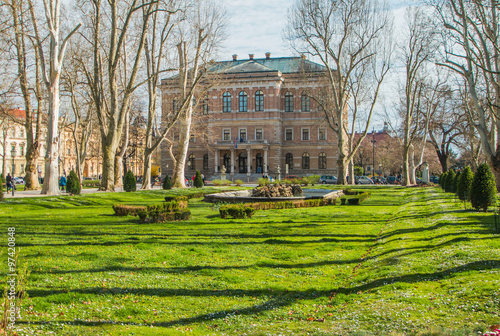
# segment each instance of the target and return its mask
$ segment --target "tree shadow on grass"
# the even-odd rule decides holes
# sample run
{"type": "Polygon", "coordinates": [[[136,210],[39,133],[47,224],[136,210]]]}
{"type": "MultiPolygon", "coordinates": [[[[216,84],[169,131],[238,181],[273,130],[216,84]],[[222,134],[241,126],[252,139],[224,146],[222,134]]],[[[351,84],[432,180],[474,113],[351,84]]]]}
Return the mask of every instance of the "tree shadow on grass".
{"type": "MultiPolygon", "coordinates": [[[[76,293],[94,295],[139,295],[161,297],[261,297],[268,299],[263,303],[243,308],[222,310],[216,312],[196,315],[192,317],[175,319],[170,321],[151,323],[145,324],[160,327],[169,327],[216,320],[235,315],[254,315],[269,310],[289,306],[299,301],[331,296],[336,293],[348,295],[371,290],[390,284],[399,282],[410,283],[415,283],[438,280],[454,276],[464,272],[500,269],[500,260],[483,260],[469,263],[465,265],[451,268],[446,270],[430,273],[417,273],[379,279],[354,287],[343,287],[325,291],[308,290],[304,291],[243,290],[237,289],[219,290],[174,289],[158,288],[101,288],[97,287],[84,289],[50,290],[27,290],[31,298],[46,297],[50,301],[50,295],[76,293]]],[[[111,324],[138,325],[138,323],[123,321],[85,321],[81,320],[65,321],[57,320],[58,324],[89,326],[94,326],[111,324]]],[[[38,321],[34,322],[16,321],[20,324],[45,324],[49,321],[38,321]]]]}

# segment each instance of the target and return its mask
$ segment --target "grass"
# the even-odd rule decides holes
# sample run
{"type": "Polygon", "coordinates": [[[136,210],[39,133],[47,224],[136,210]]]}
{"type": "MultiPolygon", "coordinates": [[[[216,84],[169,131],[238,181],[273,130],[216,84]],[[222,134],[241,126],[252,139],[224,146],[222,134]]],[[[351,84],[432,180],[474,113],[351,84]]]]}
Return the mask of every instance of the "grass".
{"type": "MultiPolygon", "coordinates": [[[[16,226],[16,244],[21,247],[19,262],[29,266],[28,297],[23,301],[22,318],[16,322],[21,334],[54,335],[208,335],[476,335],[491,325],[500,323],[500,240],[494,229],[493,214],[468,211],[450,195],[433,188],[372,187],[372,197],[359,206],[336,206],[302,209],[258,211],[251,220],[221,220],[209,205],[199,199],[189,200],[193,218],[187,221],[161,224],[139,224],[134,217],[114,217],[111,206],[116,203],[141,205],[160,203],[167,193],[159,190],[130,193],[109,193],[72,197],[68,196],[22,199],[8,199],[0,205],[0,225],[5,238],[8,226],[16,226]]],[[[7,260],[6,238],[2,240],[1,259],[7,260]]],[[[177,190],[169,193],[186,194],[192,190],[177,190]]],[[[8,273],[4,264],[1,275],[8,273]]]]}

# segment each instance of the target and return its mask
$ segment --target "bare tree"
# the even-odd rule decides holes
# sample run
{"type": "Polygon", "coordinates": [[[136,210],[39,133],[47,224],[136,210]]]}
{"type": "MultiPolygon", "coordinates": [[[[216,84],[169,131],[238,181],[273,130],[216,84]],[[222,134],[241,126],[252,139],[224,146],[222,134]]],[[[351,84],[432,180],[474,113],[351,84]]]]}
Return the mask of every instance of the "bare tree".
{"type": "Polygon", "coordinates": [[[48,114],[46,144],[45,165],[45,173],[42,194],[55,195],[59,193],[59,171],[58,167],[59,155],[59,134],[58,130],[60,101],[60,80],[65,52],[67,44],[70,38],[82,24],[79,24],[68,33],[61,42],[60,37],[61,22],[60,24],[61,9],[60,11],[61,4],[59,0],[43,0],[45,18],[45,22],[48,33],[47,37],[41,36],[38,26],[38,20],[35,14],[35,8],[32,0],[28,0],[32,22],[34,30],[34,43],[39,60],[40,59],[42,78],[48,92],[48,114]],[[48,39],[49,40],[48,51],[46,50],[47,46],[43,42],[48,39]],[[48,52],[48,59],[45,57],[48,52]]]}
{"type": "Polygon", "coordinates": [[[443,59],[439,64],[459,74],[465,81],[472,108],[470,112],[470,120],[480,136],[482,150],[496,177],[497,188],[500,188],[500,98],[500,61],[499,52],[500,48],[499,5],[497,1],[486,2],[482,1],[450,0],[446,1],[429,0],[435,7],[444,27],[443,36],[445,51],[443,59]]]}
{"type": "MultiPolygon", "coordinates": [[[[101,134],[103,165],[102,178],[100,190],[114,190],[116,182],[121,180],[121,176],[114,171],[121,168],[114,163],[121,161],[116,159],[118,149],[123,133],[133,95],[138,87],[137,79],[149,24],[149,18],[154,12],[157,1],[133,0],[129,2],[115,0],[104,2],[100,0],[90,0],[91,9],[83,14],[89,18],[88,29],[82,33],[82,37],[89,36],[88,42],[92,51],[92,65],[88,66],[85,60],[81,61],[87,80],[92,99],[99,122],[101,134]],[[135,25],[139,28],[134,30],[135,25]],[[129,59],[131,64],[126,63],[129,59]]],[[[84,10],[88,8],[84,6],[84,10]]]]}
{"type": "Polygon", "coordinates": [[[40,75],[41,71],[41,62],[36,53],[33,53],[28,37],[32,32],[29,15],[26,17],[29,12],[25,2],[16,0],[10,0],[5,3],[9,9],[11,23],[9,28],[13,38],[9,41],[12,43],[14,51],[14,59],[17,66],[17,78],[24,103],[25,114],[24,127],[26,134],[26,162],[24,182],[25,181],[25,190],[36,190],[40,188],[38,177],[37,161],[40,153],[42,129],[41,128],[44,105],[43,89],[41,83],[40,75]],[[36,107],[33,106],[32,97],[32,91],[35,95],[36,107]],[[30,72],[30,68],[34,69],[34,74],[30,72]],[[30,64],[30,60],[34,63],[34,67],[30,64]]]}
{"type": "MultiPolygon", "coordinates": [[[[425,108],[426,83],[424,78],[428,69],[426,66],[432,61],[432,58],[437,50],[437,45],[435,41],[436,32],[433,28],[432,22],[425,10],[419,7],[410,7],[405,14],[406,24],[405,31],[406,35],[400,47],[403,62],[405,69],[405,73],[401,103],[402,107],[403,129],[403,169],[402,174],[403,176],[402,185],[409,185],[415,183],[415,170],[412,153],[418,129],[416,126],[421,125],[428,125],[428,111],[421,113],[425,108]],[[423,122],[418,121],[419,118],[423,118],[423,122]]],[[[425,130],[422,134],[424,144],[427,132],[425,130]]],[[[422,151],[425,147],[426,146],[422,146],[422,151]]]]}
{"type": "Polygon", "coordinates": [[[180,136],[173,159],[174,164],[172,182],[173,187],[185,187],[185,168],[190,136],[194,106],[193,102],[201,81],[207,71],[208,59],[216,51],[225,35],[225,12],[219,7],[210,1],[200,0],[197,7],[188,11],[186,20],[176,30],[177,41],[178,73],[177,80],[179,117],[178,121],[180,136]]]}
{"type": "Polygon", "coordinates": [[[376,103],[380,87],[388,70],[390,50],[382,41],[390,38],[392,26],[388,11],[378,6],[377,1],[359,0],[297,0],[288,13],[288,24],[285,34],[292,47],[299,53],[308,54],[319,59],[325,65],[328,84],[328,96],[322,105],[328,124],[337,136],[338,152],[339,183],[346,183],[348,165],[366,134],[373,110],[376,103]],[[361,101],[355,101],[355,95],[361,93],[361,87],[372,84],[370,94],[357,95],[368,100],[363,103],[366,107],[366,127],[357,143],[353,143],[354,135],[352,124],[357,124],[358,111],[361,101]],[[352,117],[350,130],[348,118],[350,112],[352,117]],[[367,81],[368,76],[372,81],[367,81]]]}
{"type": "Polygon", "coordinates": [[[174,111],[174,115],[169,118],[168,124],[164,124],[161,134],[159,131],[157,114],[158,104],[158,90],[157,86],[160,80],[160,75],[165,72],[168,42],[172,34],[172,30],[177,25],[184,15],[181,8],[179,8],[176,0],[158,1],[154,14],[151,16],[151,22],[144,50],[145,54],[147,70],[147,80],[148,102],[146,133],[144,153],[144,161],[142,185],[142,189],[151,189],[151,181],[152,153],[158,148],[165,138],[168,132],[178,119],[180,110],[174,111]],[[176,18],[176,14],[182,17],[176,18]]]}

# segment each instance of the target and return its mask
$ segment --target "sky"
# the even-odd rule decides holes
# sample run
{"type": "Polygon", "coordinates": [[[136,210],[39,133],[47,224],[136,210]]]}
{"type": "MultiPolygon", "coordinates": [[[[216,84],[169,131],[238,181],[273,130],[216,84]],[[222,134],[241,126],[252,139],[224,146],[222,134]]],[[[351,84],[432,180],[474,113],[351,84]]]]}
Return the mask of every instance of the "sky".
{"type": "MultiPolygon", "coordinates": [[[[229,19],[228,28],[228,36],[224,46],[217,60],[231,60],[233,54],[237,54],[239,59],[249,59],[248,54],[254,54],[256,58],[264,58],[266,52],[270,52],[272,57],[283,57],[296,56],[283,39],[283,31],[287,23],[286,15],[289,8],[293,4],[293,0],[221,0],[228,12],[229,19]]],[[[372,118],[372,128],[381,129],[386,118],[385,110],[392,110],[395,103],[391,100],[395,97],[394,90],[396,90],[398,77],[395,72],[388,80],[379,101],[378,113],[372,118]]],[[[417,1],[387,0],[394,17],[394,23],[396,27],[401,25],[406,7],[418,3],[417,1]]]]}
{"type": "MultiPolygon", "coordinates": [[[[228,30],[228,38],[225,44],[225,48],[220,56],[220,60],[230,60],[233,54],[237,54],[240,59],[246,59],[251,52],[258,58],[265,57],[265,52],[271,52],[272,57],[278,57],[295,56],[292,51],[283,40],[282,34],[287,22],[286,15],[288,8],[293,4],[293,0],[221,0],[228,12],[229,19],[228,30]]],[[[415,1],[389,0],[388,3],[390,7],[394,12],[397,25],[397,19],[403,17],[399,14],[403,12],[405,7],[415,3],[415,1]]]]}

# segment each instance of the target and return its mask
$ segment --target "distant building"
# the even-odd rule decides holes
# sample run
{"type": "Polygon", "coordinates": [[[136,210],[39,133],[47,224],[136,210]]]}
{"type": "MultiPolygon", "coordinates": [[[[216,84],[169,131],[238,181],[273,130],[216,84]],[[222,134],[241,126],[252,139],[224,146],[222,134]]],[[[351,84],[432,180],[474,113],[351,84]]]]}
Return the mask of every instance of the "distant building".
{"type": "MultiPolygon", "coordinates": [[[[256,58],[250,54],[248,59],[239,60],[235,54],[232,61],[215,62],[214,68],[217,75],[217,83],[208,90],[197,110],[197,117],[189,148],[186,174],[190,176],[197,169],[207,176],[219,174],[223,166],[228,174],[244,174],[248,177],[252,174],[276,174],[280,166],[282,178],[286,175],[287,166],[289,175],[337,174],[337,143],[336,136],[326,123],[323,112],[319,110],[318,105],[312,97],[320,97],[322,92],[327,86],[324,76],[326,68],[303,57],[271,58],[271,53],[266,53],[266,58],[256,58]]],[[[162,81],[161,85],[163,105],[163,120],[174,110],[179,91],[175,76],[162,81]]],[[[171,174],[173,165],[165,144],[162,153],[162,172],[171,174]]],[[[179,137],[174,129],[170,135],[174,143],[179,137]]]]}

